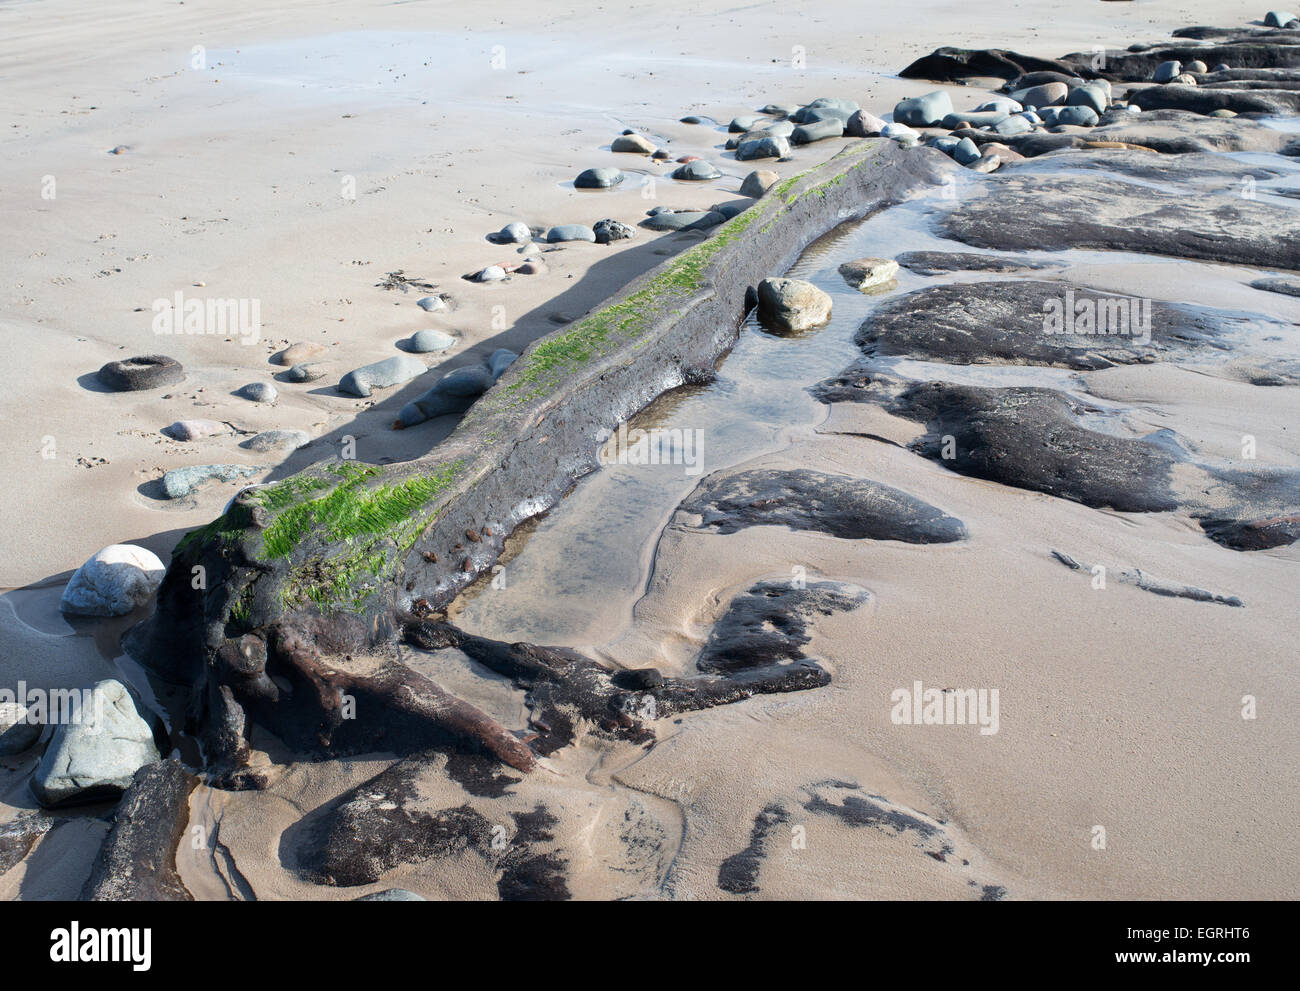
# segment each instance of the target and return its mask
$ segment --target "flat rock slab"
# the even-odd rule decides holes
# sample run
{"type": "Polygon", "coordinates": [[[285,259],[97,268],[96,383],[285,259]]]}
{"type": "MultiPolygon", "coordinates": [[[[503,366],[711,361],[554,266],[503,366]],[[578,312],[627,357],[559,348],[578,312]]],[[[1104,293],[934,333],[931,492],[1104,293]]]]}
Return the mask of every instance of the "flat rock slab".
{"type": "Polygon", "coordinates": [[[900,254],[895,258],[900,266],[921,275],[934,276],[956,271],[976,271],[1002,273],[1029,270],[1058,269],[1064,267],[1064,262],[1036,259],[1028,256],[994,255],[970,252],[913,251],[900,254]]]}
{"type": "Polygon", "coordinates": [[[342,796],[324,810],[310,815],[301,823],[300,870],[304,877],[316,884],[349,887],[372,883],[398,864],[415,864],[454,856],[472,848],[484,853],[490,849],[491,824],[468,805],[443,809],[425,809],[420,800],[417,779],[426,762],[418,757],[401,761],[342,796]]]}
{"type": "Polygon", "coordinates": [[[172,758],[140,768],[120,801],[110,830],[103,843],[81,894],[82,901],[193,901],[193,897],[183,884],[176,867],[175,854],[189,821],[188,798],[199,782],[178,760],[172,758]]]}
{"type": "Polygon", "coordinates": [[[697,661],[698,670],[705,673],[742,677],[750,673],[801,664],[819,667],[805,656],[804,648],[811,640],[809,625],[815,617],[856,609],[869,600],[871,594],[857,585],[835,581],[812,582],[801,588],[792,586],[788,580],[759,582],[734,598],[716,623],[697,661]]]}
{"type": "Polygon", "coordinates": [[[188,466],[166,472],[161,481],[164,496],[169,499],[176,499],[185,497],[201,486],[212,481],[227,482],[254,475],[266,469],[261,466],[256,466],[229,464],[214,464],[210,465],[188,466]]]}
{"type": "Polygon", "coordinates": [[[752,469],[735,473],[714,475],[704,480],[678,508],[701,517],[701,526],[726,535],[751,526],[785,526],[793,530],[817,531],[848,539],[894,540],[919,544],[952,542],[966,538],[966,530],[961,521],[911,495],[875,481],[808,470],[752,469]]]}
{"type": "Polygon", "coordinates": [[[1212,88],[1175,83],[1167,85],[1151,86],[1130,94],[1130,102],[1144,109],[1180,109],[1206,115],[1216,110],[1230,110],[1236,113],[1254,113],[1293,116],[1300,108],[1300,91],[1288,89],[1242,89],[1212,88]]]}
{"type": "Polygon", "coordinates": [[[1087,410],[1080,402],[1057,390],[1030,387],[984,388],[937,382],[909,384],[891,394],[886,382],[872,390],[890,413],[923,424],[928,431],[910,447],[957,473],[1058,496],[1096,508],[1109,508],[1129,512],[1163,512],[1179,508],[1172,488],[1172,470],[1178,459],[1162,446],[1148,441],[1105,434],[1083,427],[1077,418],[1087,410]]]}
{"type": "Polygon", "coordinates": [[[1025,172],[1026,164],[1010,175],[998,174],[987,180],[988,193],[965,201],[941,223],[947,236],[974,246],[1008,251],[1077,248],[1130,251],[1272,268],[1300,269],[1300,211],[1230,193],[1216,196],[1188,196],[1097,175],[1037,175],[1025,172]]]}
{"type": "Polygon", "coordinates": [[[1221,339],[1237,324],[1247,326],[1248,316],[1103,292],[1065,282],[1015,280],[932,286],[893,298],[881,304],[860,326],[854,342],[870,356],[898,356],[959,364],[1044,365],[1089,370],[1149,362],[1210,347],[1226,348],[1221,339]]]}
{"type": "Polygon", "coordinates": [[[1300,469],[1264,465],[1249,470],[1197,463],[1168,430],[1140,438],[1117,436],[1084,427],[1081,416],[1099,411],[1060,390],[1031,387],[989,388],[939,382],[909,383],[884,374],[865,372],[829,379],[810,390],[824,402],[875,402],[888,412],[923,425],[926,432],[908,447],[960,474],[1069,499],[1094,508],[1109,508],[1124,512],[1187,512],[1213,541],[1234,550],[1258,550],[1294,542],[1300,535],[1300,469]]]}

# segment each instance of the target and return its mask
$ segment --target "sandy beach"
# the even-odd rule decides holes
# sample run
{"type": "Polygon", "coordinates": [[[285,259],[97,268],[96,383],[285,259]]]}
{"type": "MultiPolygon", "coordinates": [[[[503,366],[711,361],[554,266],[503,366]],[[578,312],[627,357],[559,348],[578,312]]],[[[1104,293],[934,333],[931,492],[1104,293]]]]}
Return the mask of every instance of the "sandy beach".
{"type": "MultiPolygon", "coordinates": [[[[0,557],[0,688],[83,689],[109,678],[128,683],[154,737],[198,775],[191,792],[175,873],[195,900],[343,900],[399,888],[429,899],[1292,899],[1300,895],[1295,710],[1299,548],[1289,543],[1244,552],[1209,538],[1204,521],[1248,505],[1300,509],[1293,476],[1300,462],[1299,295],[1260,291],[1251,281],[1294,275],[1295,265],[1066,243],[1014,250],[1045,267],[937,272],[904,264],[884,295],[856,291],[838,267],[851,259],[979,250],[971,215],[995,180],[1084,182],[1114,159],[1139,188],[1206,204],[1258,180],[1265,208],[1300,210],[1298,160],[1260,149],[1177,155],[1087,148],[1018,160],[987,176],[940,162],[955,178],[818,238],[787,273],[828,295],[832,317],[812,332],[780,335],[750,312],[714,378],[660,396],[628,426],[700,437],[698,464],[643,465],[615,455],[505,540],[501,559],[437,614],[482,641],[566,648],[613,670],[687,680],[737,637],[789,633],[786,614],[762,622],[762,588],[795,588],[788,658],[814,660],[826,684],[699,709],[644,713],[652,744],[582,723],[553,751],[518,685],[462,644],[431,648],[398,639],[346,659],[364,672],[397,659],[538,751],[530,771],[453,751],[307,755],[252,719],[247,729],[251,765],[265,787],[235,791],[204,772],[199,744],[176,725],[190,685],[151,678],[120,640],[153,606],[110,618],[65,616],[59,602],[72,573],[104,546],[138,545],[167,563],[182,537],[214,520],[246,484],[279,482],[318,462],[395,466],[429,454],[458,427],[455,414],[394,430],[404,408],[443,376],[571,325],[653,267],[719,235],[640,227],[652,207],[704,211],[735,200],[755,168],[791,179],[863,140],[843,136],[796,146],[784,160],[738,161],[724,146],[732,118],[832,95],[888,119],[898,101],[940,88],[964,111],[993,90],[898,77],[901,68],[942,46],[1009,49],[1043,58],[1162,41],[1186,25],[1245,26],[1265,13],[1246,3],[1045,3],[988,9],[950,2],[584,5],[300,2],[256,10],[228,1],[169,4],[0,3],[0,201],[9,237],[0,258],[5,539],[0,557]],[[900,346],[869,352],[858,329],[905,295],[934,287],[1042,280],[1192,310],[1209,343],[1156,337],[1159,354],[1101,361],[957,360],[900,346]],[[963,471],[924,451],[948,433],[914,412],[921,382],[953,390],[1061,390],[1087,429],[1170,457],[1168,503],[1133,512],[997,476],[1006,465],[963,471]],[[862,539],[777,519],[719,527],[698,492],[738,475],[787,481],[815,474],[898,490],[961,527],[960,538],[862,539]],[[996,724],[912,725],[898,718],[896,691],[996,691],[996,724]],[[256,301],[258,327],[159,335],[156,302],[180,299],[256,301]],[[112,392],[95,373],[107,363],[153,353],[176,359],[184,380],[139,392],[112,392]],[[430,370],[364,398],[339,391],[349,371],[404,354],[430,370]],[[635,231],[607,244],[545,241],[546,230],[610,218],[635,231]],[[169,499],[164,474],[198,464],[246,468],[169,499]],[[722,177],[702,183],[669,177],[687,155],[714,163],[722,177]],[[316,367],[314,381],[292,382],[276,357],[292,345],[316,367]],[[627,129],[668,153],[661,159],[610,150],[627,129]],[[452,336],[446,350],[413,354],[399,345],[421,330],[452,336]],[[177,441],[162,429],[189,420],[214,421],[215,435],[177,441]],[[304,446],[245,447],[270,430],[306,432],[304,446]],[[574,188],[582,171],[622,169],[613,189],[574,188]],[[1144,159],[1196,159],[1186,173],[1144,174],[1144,159]],[[538,271],[486,282],[465,277],[530,260],[538,271]],[[488,239],[510,222],[533,229],[524,245],[488,239]],[[250,383],[274,387],[269,403],[239,394],[250,383]]],[[[58,807],[0,874],[0,899],[77,899],[113,821],[115,797],[58,807]]],[[[42,813],[30,786],[42,745],[0,757],[0,829],[42,813]]],[[[1294,137],[1295,114],[1258,129],[1294,137]]]]}

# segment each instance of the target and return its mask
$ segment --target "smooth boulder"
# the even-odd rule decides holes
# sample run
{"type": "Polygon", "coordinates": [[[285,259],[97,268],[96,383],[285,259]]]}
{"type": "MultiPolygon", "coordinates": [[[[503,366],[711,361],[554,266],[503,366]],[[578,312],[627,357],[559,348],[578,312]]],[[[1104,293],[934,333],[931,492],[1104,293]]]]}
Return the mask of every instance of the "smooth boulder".
{"type": "Polygon", "coordinates": [[[780,179],[779,173],[769,170],[755,170],[747,175],[743,181],[740,190],[741,195],[753,198],[759,198],[780,179]]]}
{"type": "Polygon", "coordinates": [[[913,127],[930,127],[939,125],[946,116],[952,113],[954,109],[950,98],[946,91],[936,90],[918,97],[903,100],[896,104],[893,114],[894,121],[913,127]]]}
{"type": "Polygon", "coordinates": [[[405,383],[428,370],[423,362],[408,355],[397,355],[392,357],[367,365],[350,372],[341,379],[338,387],[340,391],[359,397],[369,397],[374,388],[386,388],[405,383]]]}
{"type": "Polygon", "coordinates": [[[784,278],[768,278],[761,281],[757,291],[760,319],[769,326],[783,331],[798,332],[821,326],[830,319],[832,304],[831,297],[816,286],[803,280],[784,278]]]}
{"type": "Polygon", "coordinates": [[[128,544],[113,544],[100,550],[78,568],[65,588],[59,605],[64,614],[103,617],[125,615],[147,602],[157,590],[165,572],[165,566],[158,557],[145,548],[128,544]]]}
{"type": "Polygon", "coordinates": [[[575,187],[592,189],[609,188],[622,182],[626,176],[622,171],[612,168],[592,168],[584,171],[577,176],[574,181],[575,187]]]}
{"type": "Polygon", "coordinates": [[[129,692],[120,681],[108,679],[96,684],[74,719],[60,722],[40,762],[33,773],[30,784],[33,795],[45,807],[119,797],[130,785],[137,770],[160,759],[150,726],[139,714],[129,692]]]}
{"type": "Polygon", "coordinates": [[[518,356],[508,349],[497,349],[483,364],[465,366],[447,373],[427,392],[402,408],[397,419],[401,427],[408,427],[445,414],[465,412],[504,372],[518,356]]]}

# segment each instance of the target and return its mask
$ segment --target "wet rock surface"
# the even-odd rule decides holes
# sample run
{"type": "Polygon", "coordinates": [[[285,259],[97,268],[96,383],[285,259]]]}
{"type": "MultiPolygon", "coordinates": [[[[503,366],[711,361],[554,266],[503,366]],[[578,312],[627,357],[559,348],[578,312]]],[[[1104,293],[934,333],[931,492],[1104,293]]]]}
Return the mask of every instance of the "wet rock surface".
{"type": "MultiPolygon", "coordinates": [[[[718,869],[717,888],[730,894],[740,895],[761,893],[764,868],[783,846],[789,847],[792,824],[809,831],[818,820],[872,833],[885,844],[905,843],[921,855],[965,876],[975,873],[969,860],[957,854],[957,841],[950,834],[947,823],[868,791],[855,782],[830,779],[805,784],[795,793],[769,802],[755,815],[746,847],[723,860],[718,869]]],[[[1004,886],[969,877],[966,883],[972,899],[985,901],[1000,900],[1008,894],[1004,886]]]]}
{"type": "Polygon", "coordinates": [[[965,538],[963,523],[909,494],[875,481],[808,470],[754,469],[706,478],[678,509],[701,517],[701,527],[727,535],[752,526],[784,526],[794,530],[814,530],[847,539],[897,540],[909,543],[945,543],[965,538]]]}
{"type": "Polygon", "coordinates": [[[426,761],[419,756],[402,761],[336,799],[328,808],[315,812],[299,823],[302,842],[299,870],[312,883],[345,887],[371,883],[396,866],[449,857],[471,849],[482,852],[490,849],[491,823],[469,806],[427,810],[420,801],[417,781],[426,761]]]}
{"type": "Polygon", "coordinates": [[[193,897],[185,887],[176,868],[176,849],[185,834],[189,819],[188,798],[199,782],[178,760],[173,758],[147,765],[137,772],[115,811],[113,824],[103,843],[81,895],[84,901],[192,901],[193,897]]]}
{"type": "Polygon", "coordinates": [[[793,665],[817,668],[816,664],[806,658],[803,649],[811,640],[810,622],[816,617],[857,609],[871,598],[866,589],[847,583],[829,581],[809,583],[804,587],[793,587],[790,582],[762,581],[736,597],[714,627],[696,663],[701,671],[737,676],[782,666],[793,665]]]}
{"type": "Polygon", "coordinates": [[[1227,349],[1222,338],[1238,329],[1251,326],[1249,316],[1092,290],[1069,282],[1003,281],[930,286],[883,302],[858,329],[854,342],[871,356],[902,356],[961,364],[983,363],[1049,365],[1079,369],[1094,369],[1159,360],[1208,348],[1227,349]]]}
{"type": "Polygon", "coordinates": [[[1300,211],[1235,195],[1196,197],[1083,173],[1067,177],[1026,175],[1026,165],[1010,176],[995,175],[988,182],[995,192],[964,202],[942,223],[946,235],[970,245],[1006,251],[1059,250],[1065,247],[1129,251],[1287,269],[1300,267],[1300,211]]]}

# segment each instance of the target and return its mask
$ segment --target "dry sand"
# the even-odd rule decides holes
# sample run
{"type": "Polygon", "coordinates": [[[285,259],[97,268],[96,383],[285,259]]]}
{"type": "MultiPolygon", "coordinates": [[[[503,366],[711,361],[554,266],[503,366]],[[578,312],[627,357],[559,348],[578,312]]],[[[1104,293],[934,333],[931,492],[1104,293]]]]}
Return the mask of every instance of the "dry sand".
{"type": "MultiPolygon", "coordinates": [[[[677,122],[690,112],[725,121],[765,104],[844,94],[879,113],[931,86],[887,76],[938,45],[1002,46],[1047,56],[1161,38],[1185,23],[1241,24],[1263,13],[1250,4],[1041,4],[979,9],[954,2],[729,6],[673,2],[629,6],[300,3],[255,10],[224,0],[203,5],[53,3],[0,5],[4,117],[0,197],[8,238],[0,258],[5,542],[0,561],[0,672],[38,687],[80,686],[114,674],[122,622],[71,627],[56,610],[62,580],[100,546],[131,542],[166,556],[182,533],[213,518],[239,485],[210,485],[188,500],[160,500],[156,480],[169,468],[222,461],[266,466],[272,479],[334,454],[347,436],[364,462],[407,460],[447,434],[451,420],[393,433],[394,413],[433,378],[357,401],[333,388],[348,369],[398,353],[393,343],[425,327],[457,334],[453,351],[424,357],[443,372],[503,345],[517,350],[695,239],[643,231],[616,245],[571,244],[544,254],[550,272],[482,286],[460,276],[522,255],[484,239],[504,224],[637,222],[651,205],[705,207],[734,197],[752,165],[722,157],[720,131],[677,122]],[[150,305],[176,293],[261,301],[261,340],[154,335],[150,305]],[[625,126],[718,164],[728,178],[695,185],[660,179],[647,200],[635,170],[669,171],[607,147],[625,126]],[[300,428],[320,439],[286,459],[239,449],[242,434],[178,444],[158,432],[175,419],[225,420],[241,431],[300,428]],[[188,378],[171,389],[112,395],[92,381],[103,362],[159,350],[182,361],[188,378]],[[299,340],[325,345],[330,375],[308,386],[277,382],[270,355],[299,340]],[[424,313],[409,294],[375,286],[397,269],[454,296],[451,312],[424,313]],[[608,193],[572,189],[578,171],[609,164],[633,171],[633,180],[608,193]],[[230,394],[250,381],[276,381],[279,401],[262,407],[230,394]]],[[[1244,555],[1211,544],[1179,517],[1118,515],[958,476],[862,433],[909,440],[913,425],[802,398],[782,427],[723,440],[708,471],[738,460],[864,475],[912,492],[967,522],[971,540],[951,547],[846,541],[761,527],[722,537],[670,523],[672,509],[697,481],[679,474],[622,511],[576,567],[573,520],[596,519],[628,474],[600,472],[539,528],[510,572],[514,593],[478,588],[460,616],[475,633],[582,646],[627,666],[683,671],[732,593],[797,566],[870,589],[870,606],[818,623],[812,650],[835,674],[831,688],[664,720],[651,752],[588,740],[555,756],[488,817],[543,802],[556,813],[573,896],[719,898],[718,867],[753,842],[756,815],[779,810],[763,849],[757,897],[1192,897],[1295,897],[1300,891],[1294,763],[1296,548],[1244,555]],[[929,686],[999,686],[1002,728],[893,726],[888,694],[919,679],[929,686]],[[1246,610],[1160,597],[1120,584],[1100,593],[1051,558],[1051,549],[1242,597],[1246,610]],[[826,810],[867,804],[916,816],[925,828],[864,827],[826,810]],[[1239,718],[1243,694],[1261,699],[1257,721],[1239,718]]],[[[305,814],[386,767],[385,755],[328,764],[293,764],[264,733],[254,741],[275,763],[268,793],[194,793],[194,823],[217,824],[220,848],[181,849],[181,875],[197,897],[337,898],[400,885],[433,896],[495,897],[494,881],[473,856],[394,871],[366,889],[319,888],[296,877],[280,834],[305,814]]],[[[1094,394],[1143,410],[1134,433],[1172,425],[1218,456],[1230,457],[1240,411],[1260,390],[1166,365],[1088,374],[1094,394]]],[[[1100,287],[1227,307],[1262,305],[1231,268],[1193,280],[1176,264],[1108,265],[1081,259],[1069,276],[1100,287]]],[[[0,898],[75,897],[104,823],[78,814],[0,880],[0,898]]],[[[519,695],[448,657],[413,659],[512,727],[524,725],[519,695]]],[[[1273,389],[1252,430],[1277,464],[1300,457],[1294,389],[1273,389]]],[[[31,804],[27,758],[0,758],[0,820],[31,804]]],[[[434,767],[421,781],[431,809],[473,801],[434,767]]],[[[774,167],[787,176],[826,159],[846,142],[828,139],[774,167]]],[[[817,356],[829,374],[849,357],[846,332],[817,356]]],[[[1277,295],[1269,312],[1294,322],[1300,303],[1277,295]]],[[[852,307],[837,300],[836,326],[855,326],[852,307]]],[[[728,364],[744,389],[744,347],[728,364]]],[[[979,95],[953,87],[958,107],[979,95]]],[[[673,399],[653,413],[672,423],[673,399]]]]}

